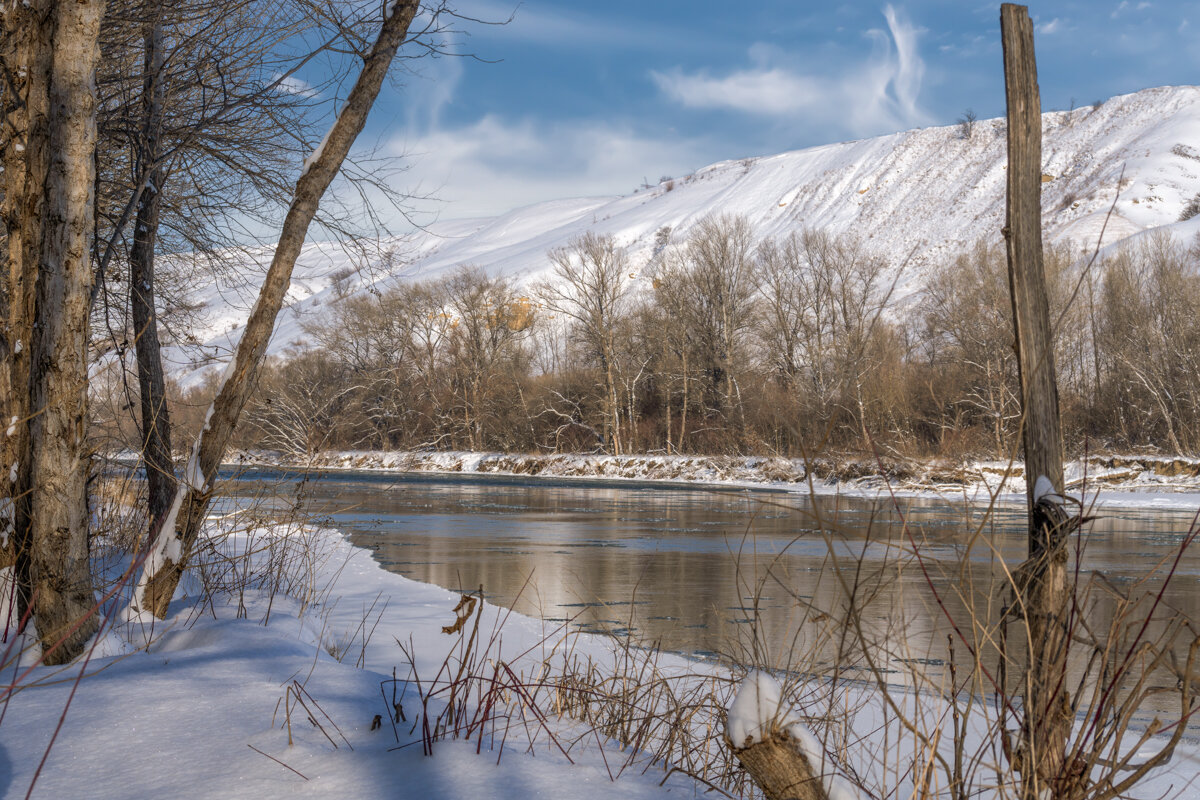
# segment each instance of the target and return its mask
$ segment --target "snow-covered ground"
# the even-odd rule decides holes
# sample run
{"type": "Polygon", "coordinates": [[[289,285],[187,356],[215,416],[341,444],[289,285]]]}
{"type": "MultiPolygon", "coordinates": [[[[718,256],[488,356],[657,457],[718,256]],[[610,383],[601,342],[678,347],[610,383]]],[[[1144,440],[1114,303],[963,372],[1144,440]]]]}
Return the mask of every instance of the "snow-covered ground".
{"type": "MultiPolygon", "coordinates": [[[[7,666],[0,699],[0,796],[61,798],[362,797],[401,798],[646,798],[707,796],[707,786],[655,764],[565,715],[546,685],[569,665],[592,658],[602,673],[629,656],[606,638],[572,632],[486,604],[477,615],[459,608],[460,595],[387,572],[336,532],[291,525],[267,527],[235,517],[210,522],[202,567],[188,572],[166,622],[154,624],[124,612],[127,588],[104,606],[110,623],[84,661],[65,668],[7,666]],[[462,661],[474,661],[477,679],[458,726],[479,722],[480,696],[494,678],[508,683],[493,710],[508,710],[466,738],[437,740],[426,754],[428,726],[445,723],[449,681],[462,661]],[[521,691],[538,692],[539,713],[513,711],[521,691]],[[394,721],[394,702],[399,701],[405,719],[394,721]],[[474,640],[472,656],[464,652],[464,642],[474,640]],[[506,679],[508,664],[520,680],[506,679]]],[[[891,770],[901,798],[911,790],[911,744],[890,743],[907,755],[892,765],[880,721],[888,719],[882,699],[857,691],[855,701],[833,708],[863,775],[891,770]]],[[[651,687],[668,675],[714,688],[726,704],[735,688],[721,667],[653,653],[622,673],[629,684],[651,687]]],[[[1169,766],[1158,769],[1132,797],[1189,797],[1200,770],[1200,743],[1186,739],[1169,766]]],[[[708,750],[721,749],[722,712],[709,706],[706,714],[679,721],[702,730],[708,750]]],[[[118,576],[128,560],[113,554],[105,572],[118,576]]],[[[1155,736],[1137,746],[1149,753],[1164,740],[1155,736]]],[[[786,698],[779,719],[796,722],[786,698]]],[[[978,733],[968,752],[988,750],[978,733]]],[[[942,724],[935,709],[924,717],[935,728],[942,724]]],[[[915,696],[901,703],[917,708],[915,696]]]]}
{"type": "MultiPolygon", "coordinates": [[[[299,467],[322,470],[349,470],[521,476],[545,479],[656,482],[748,487],[791,492],[876,497],[893,493],[900,497],[924,496],[971,502],[1024,503],[1025,489],[1022,465],[995,461],[962,462],[877,460],[866,457],[818,458],[811,461],[784,458],[681,455],[504,454],[460,451],[428,452],[330,451],[317,454],[299,467]]],[[[1200,508],[1200,459],[1157,456],[1107,456],[1075,460],[1064,466],[1068,492],[1090,504],[1147,507],[1200,508]]],[[[275,466],[280,463],[279,453],[241,452],[231,460],[242,464],[275,466]]]]}
{"type": "MultiPolygon", "coordinates": [[[[14,679],[18,688],[0,706],[0,797],[23,797],[37,778],[33,797],[72,798],[482,798],[521,800],[531,797],[648,798],[697,796],[695,783],[676,774],[661,787],[665,772],[638,763],[620,771],[629,756],[614,745],[576,742],[571,721],[552,718],[547,727],[500,720],[489,737],[434,742],[432,756],[422,754],[422,706],[416,684],[393,684],[393,668],[400,679],[419,676],[426,691],[461,636],[442,633],[454,620],[459,595],[387,572],[334,531],[242,531],[222,538],[218,548],[228,556],[252,552],[257,571],[246,587],[214,559],[209,581],[225,581],[232,592],[206,596],[196,575],[190,573],[166,620],[149,629],[141,621],[117,622],[100,637],[86,662],[63,668],[6,668],[0,699],[14,679]],[[262,583],[281,570],[290,573],[277,593],[262,583]],[[392,723],[392,698],[400,697],[407,721],[392,723]],[[414,655],[413,672],[404,650],[414,655]]],[[[549,648],[556,644],[580,656],[606,657],[606,640],[577,635],[488,604],[481,615],[482,643],[499,630],[498,640],[480,660],[488,670],[503,657],[533,682],[542,665],[564,655],[549,648]]],[[[663,656],[664,664],[684,664],[678,657],[663,656]]],[[[435,710],[446,705],[436,697],[428,707],[435,710]]]]}
{"type": "MultiPolygon", "coordinates": [[[[748,159],[718,163],[625,196],[564,199],[518,209],[496,218],[439,222],[415,234],[365,244],[354,258],[337,242],[310,242],[304,246],[270,349],[273,354],[307,341],[303,323],[322,319],[331,306],[356,293],[383,290],[399,281],[439,277],[460,265],[471,264],[521,282],[536,280],[551,267],[547,252],[588,231],[612,236],[627,249],[637,280],[649,284],[645,268],[654,253],[658,231],[670,227],[672,241],[680,241],[699,220],[713,212],[745,215],[759,237],[779,237],[804,226],[854,234],[902,268],[897,286],[897,300],[920,288],[926,267],[986,236],[997,242],[1003,224],[1006,164],[1004,119],[978,121],[970,138],[963,137],[958,126],[938,127],[748,159]]],[[[1160,228],[1188,241],[1200,228],[1200,218],[1177,223],[1184,205],[1200,192],[1200,150],[1189,143],[1200,141],[1200,86],[1153,88],[1070,111],[1044,114],[1043,212],[1047,240],[1071,240],[1082,251],[1094,246],[1103,228],[1103,245],[1160,228]]],[[[171,373],[185,385],[193,385],[229,355],[257,291],[258,277],[272,255],[268,248],[238,255],[235,275],[218,283],[202,279],[188,293],[200,313],[192,344],[180,340],[167,350],[171,373]]]]}

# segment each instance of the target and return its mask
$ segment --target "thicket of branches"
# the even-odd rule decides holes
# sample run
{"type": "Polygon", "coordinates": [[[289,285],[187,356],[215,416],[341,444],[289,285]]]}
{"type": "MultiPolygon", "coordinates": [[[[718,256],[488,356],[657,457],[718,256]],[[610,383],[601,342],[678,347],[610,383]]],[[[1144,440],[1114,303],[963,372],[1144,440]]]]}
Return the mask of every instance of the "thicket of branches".
{"type": "MultiPolygon", "coordinates": [[[[512,450],[516,451],[775,453],[796,456],[832,449],[923,455],[1010,456],[1018,433],[1020,408],[1003,248],[984,241],[932,268],[920,290],[896,301],[896,264],[870,252],[853,237],[803,229],[781,239],[758,240],[744,218],[714,216],[676,242],[665,229],[651,263],[636,266],[612,240],[588,234],[551,253],[553,278],[525,288],[466,265],[449,277],[348,297],[308,329],[316,348],[271,363],[241,435],[243,446],[279,449],[297,457],[328,448],[512,450]]],[[[1200,333],[1194,323],[1200,308],[1200,256],[1164,236],[1145,238],[1096,263],[1065,245],[1047,249],[1047,271],[1056,331],[1060,394],[1068,451],[1144,448],[1186,453],[1200,450],[1200,333]]]]}

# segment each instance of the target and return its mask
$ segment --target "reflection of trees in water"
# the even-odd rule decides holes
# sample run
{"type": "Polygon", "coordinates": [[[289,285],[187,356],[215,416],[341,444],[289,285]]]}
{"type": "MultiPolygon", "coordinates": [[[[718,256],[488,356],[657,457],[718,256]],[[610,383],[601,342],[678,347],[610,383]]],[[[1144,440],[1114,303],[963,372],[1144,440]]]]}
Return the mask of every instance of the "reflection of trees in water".
{"type": "MultiPolygon", "coordinates": [[[[372,547],[384,566],[413,578],[452,588],[484,588],[488,596],[521,612],[624,628],[631,615],[639,637],[682,651],[732,652],[746,642],[753,618],[758,639],[768,643],[780,660],[792,649],[818,646],[817,660],[837,655],[838,626],[844,617],[845,595],[832,563],[867,602],[860,618],[866,640],[880,644],[873,656],[902,683],[909,664],[936,671],[945,657],[950,620],[967,629],[973,616],[994,622],[1006,600],[1003,561],[1013,566],[1025,558],[1025,511],[1001,508],[982,529],[982,515],[950,504],[901,499],[912,540],[894,510],[852,498],[819,498],[814,507],[806,498],[742,493],[473,483],[363,483],[317,480],[307,484],[308,503],[349,528],[356,543],[372,547]],[[824,523],[829,539],[817,530],[824,523]]],[[[1083,543],[1083,575],[1096,571],[1119,586],[1152,571],[1181,539],[1191,520],[1185,512],[1122,510],[1096,519],[1083,543]]],[[[1188,554],[1165,597],[1171,605],[1192,616],[1200,616],[1199,557],[1188,554]]],[[[1111,595],[1095,591],[1087,615],[1097,625],[1109,624],[1116,601],[1111,595]]],[[[1161,585],[1162,577],[1152,577],[1148,589],[1161,585]]]]}

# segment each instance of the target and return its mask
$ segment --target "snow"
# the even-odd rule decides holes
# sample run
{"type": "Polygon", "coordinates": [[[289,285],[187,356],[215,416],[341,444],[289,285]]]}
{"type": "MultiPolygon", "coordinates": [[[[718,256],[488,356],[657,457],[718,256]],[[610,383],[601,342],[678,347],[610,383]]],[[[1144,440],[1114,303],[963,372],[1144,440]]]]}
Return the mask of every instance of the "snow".
{"type": "Polygon", "coordinates": [[[760,670],[752,670],[746,675],[728,712],[726,732],[729,739],[736,747],[743,748],[768,738],[773,730],[784,732],[798,748],[822,782],[829,800],[861,800],[861,795],[835,774],[827,756],[825,748],[799,718],[783,704],[781,685],[770,675],[760,670]]]}
{"type": "Polygon", "coordinates": [[[145,591],[151,579],[169,562],[179,564],[182,558],[182,542],[176,533],[176,526],[179,513],[188,493],[189,486],[181,484],[177,489],[172,503],[163,519],[158,535],[143,562],[139,578],[131,599],[126,615],[131,618],[136,618],[143,614],[145,591]]]}
{"type": "MultiPolygon", "coordinates": [[[[13,601],[13,591],[15,587],[15,570],[10,566],[0,568],[0,650],[9,643],[11,632],[15,631],[17,622],[16,605],[13,601]]],[[[7,539],[7,534],[5,534],[4,541],[0,546],[5,546],[7,539]]]]}
{"type": "Polygon", "coordinates": [[[1057,502],[1061,504],[1061,498],[1056,491],[1052,482],[1046,475],[1039,475],[1035,483],[1032,499],[1034,503],[1039,502],[1044,499],[1050,500],[1052,502],[1057,502]]]}
{"type": "Polygon", "coordinates": [[[755,670],[749,672],[741,684],[733,702],[728,710],[726,732],[729,739],[736,747],[743,748],[755,742],[760,742],[768,739],[772,728],[786,728],[791,717],[783,713],[781,688],[776,680],[765,672],[755,670]]]}
{"type": "MultiPolygon", "coordinates": [[[[872,499],[894,496],[938,498],[950,501],[1025,505],[1026,493],[1022,462],[971,460],[949,463],[937,460],[888,463],[889,474],[881,475],[877,458],[829,457],[809,460],[774,457],[750,457],[683,455],[506,454],[462,451],[420,452],[392,451],[324,451],[292,467],[330,471],[405,472],[518,476],[522,479],[599,482],[736,487],[806,494],[857,496],[872,499]]],[[[1065,488],[1082,499],[1085,507],[1129,507],[1192,508],[1200,506],[1200,459],[1128,455],[1111,455],[1072,460],[1064,464],[1065,488]]],[[[231,456],[229,463],[270,466],[279,464],[279,453],[242,452],[231,456]]]]}
{"type": "MultiPolygon", "coordinates": [[[[461,595],[388,572],[336,532],[294,525],[236,528],[230,519],[210,520],[204,534],[213,551],[206,572],[209,581],[230,581],[206,594],[197,571],[186,572],[166,621],[122,614],[128,589],[105,603],[106,623],[86,660],[66,669],[38,667],[18,674],[19,691],[9,695],[0,724],[0,796],[26,796],[44,753],[50,753],[35,785],[39,797],[199,798],[382,797],[428,799],[474,797],[522,800],[528,797],[653,798],[709,796],[705,787],[678,773],[665,778],[662,766],[647,764],[612,741],[582,735],[578,722],[551,714],[544,729],[515,717],[495,729],[495,737],[435,741],[431,755],[422,755],[419,696],[413,674],[427,687],[441,665],[461,651],[458,637],[444,633],[461,595]],[[390,711],[394,669],[405,721],[392,728],[390,711]],[[569,744],[569,760],[550,742],[549,734],[569,744]],[[69,701],[65,723],[51,746],[56,724],[69,701]],[[253,567],[227,568],[243,555],[253,567]],[[398,643],[414,653],[411,666],[398,643]]],[[[606,638],[580,634],[485,603],[479,626],[496,646],[487,651],[487,669],[503,662],[519,674],[542,682],[568,649],[601,665],[627,657],[606,638]]],[[[757,737],[773,717],[825,776],[832,800],[858,800],[855,792],[834,768],[831,752],[785,701],[781,687],[768,673],[754,672],[743,681],[727,717],[731,738],[757,737]]],[[[882,708],[855,701],[844,708],[861,763],[887,766],[882,708]]],[[[1158,797],[1194,779],[1197,744],[1188,738],[1170,767],[1157,771],[1135,796],[1158,797]]],[[[705,683],[722,679],[723,668],[660,653],[655,675],[696,676],[705,683]]],[[[100,553],[111,579],[120,577],[129,560],[100,553]]],[[[914,746],[890,742],[898,757],[914,746]]]]}
{"type": "MultiPolygon", "coordinates": [[[[435,741],[431,757],[422,754],[416,684],[399,687],[408,722],[389,724],[393,667],[404,680],[409,667],[397,642],[413,647],[416,669],[426,686],[458,639],[442,633],[459,595],[383,571],[367,554],[330,530],[282,529],[222,532],[214,541],[227,556],[250,552],[265,567],[270,553],[291,542],[313,557],[296,573],[308,573],[289,595],[249,587],[203,600],[195,574],[187,574],[166,621],[112,616],[87,662],[62,671],[39,666],[23,677],[0,723],[0,796],[24,796],[48,747],[49,757],[37,783],[37,796],[150,798],[291,797],[488,798],[523,800],[528,797],[651,798],[700,797],[704,788],[677,774],[665,782],[662,769],[630,768],[613,781],[609,775],[626,756],[614,744],[571,747],[569,761],[543,737],[532,742],[514,725],[501,748],[503,727],[494,741],[435,741]],[[50,740],[80,670],[85,673],[52,748],[50,740]],[[296,704],[301,689],[308,709],[296,704]],[[383,727],[371,730],[378,714],[383,727]]],[[[537,648],[560,629],[486,605],[481,626],[485,631],[503,624],[503,642],[493,651],[520,672],[550,656],[537,648]]],[[[607,643],[595,638],[579,646],[579,652],[607,653],[607,643]]],[[[553,721],[558,736],[572,733],[570,720],[553,721]]]]}
{"type": "MultiPolygon", "coordinates": [[[[901,302],[919,288],[930,266],[987,236],[998,242],[1004,218],[1005,156],[1004,120],[979,120],[971,139],[961,139],[958,126],[936,127],[750,159],[717,163],[676,179],[671,192],[663,186],[618,197],[571,198],[535,204],[490,219],[440,220],[407,236],[380,240],[364,265],[335,242],[309,242],[304,247],[268,353],[282,354],[295,343],[309,342],[304,323],[317,322],[345,297],[386,289],[402,281],[437,278],[463,264],[475,264],[491,275],[505,275],[524,285],[549,276],[549,251],[586,232],[612,236],[626,249],[640,286],[650,284],[643,271],[654,253],[656,232],[668,226],[676,243],[710,212],[746,215],[759,237],[781,236],[805,226],[859,235],[867,246],[897,261],[914,252],[898,281],[895,298],[901,302]],[[343,286],[334,288],[330,275],[352,272],[343,286]]],[[[1200,152],[1186,144],[1200,139],[1200,86],[1153,88],[1108,100],[1099,106],[1044,114],[1044,172],[1054,178],[1043,185],[1044,222],[1048,241],[1072,241],[1081,253],[1091,253],[1103,228],[1103,247],[1154,230],[1165,230],[1184,240],[1200,229],[1200,219],[1178,224],[1179,211],[1200,191],[1200,152]]],[[[255,276],[268,265],[272,253],[266,248],[242,257],[241,283],[208,283],[197,287],[191,301],[202,306],[204,321],[196,332],[201,348],[170,347],[167,354],[185,388],[197,385],[232,348],[231,325],[242,323],[258,292],[255,276]]]]}
{"type": "Polygon", "coordinates": [[[323,152],[336,125],[336,119],[321,141],[309,156],[305,160],[302,165],[301,176],[306,175],[310,169],[322,156],[323,152]]]}
{"type": "MultiPolygon", "coordinates": [[[[183,481],[189,488],[197,492],[202,492],[205,490],[206,482],[199,464],[198,452],[198,448],[194,448],[186,463],[183,475],[183,481]]],[[[208,421],[207,418],[203,430],[208,430],[208,421]]]]}

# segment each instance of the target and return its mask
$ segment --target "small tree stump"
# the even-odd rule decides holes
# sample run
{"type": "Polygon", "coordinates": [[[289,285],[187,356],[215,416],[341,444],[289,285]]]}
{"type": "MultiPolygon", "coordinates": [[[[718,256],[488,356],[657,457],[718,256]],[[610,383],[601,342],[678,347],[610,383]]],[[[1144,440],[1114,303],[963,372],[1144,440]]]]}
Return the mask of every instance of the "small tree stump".
{"type": "Polygon", "coordinates": [[[737,759],[764,793],[767,800],[829,800],[822,777],[813,767],[803,752],[800,744],[785,730],[773,725],[770,734],[766,739],[760,740],[747,739],[740,747],[726,737],[726,742],[737,759]]]}

